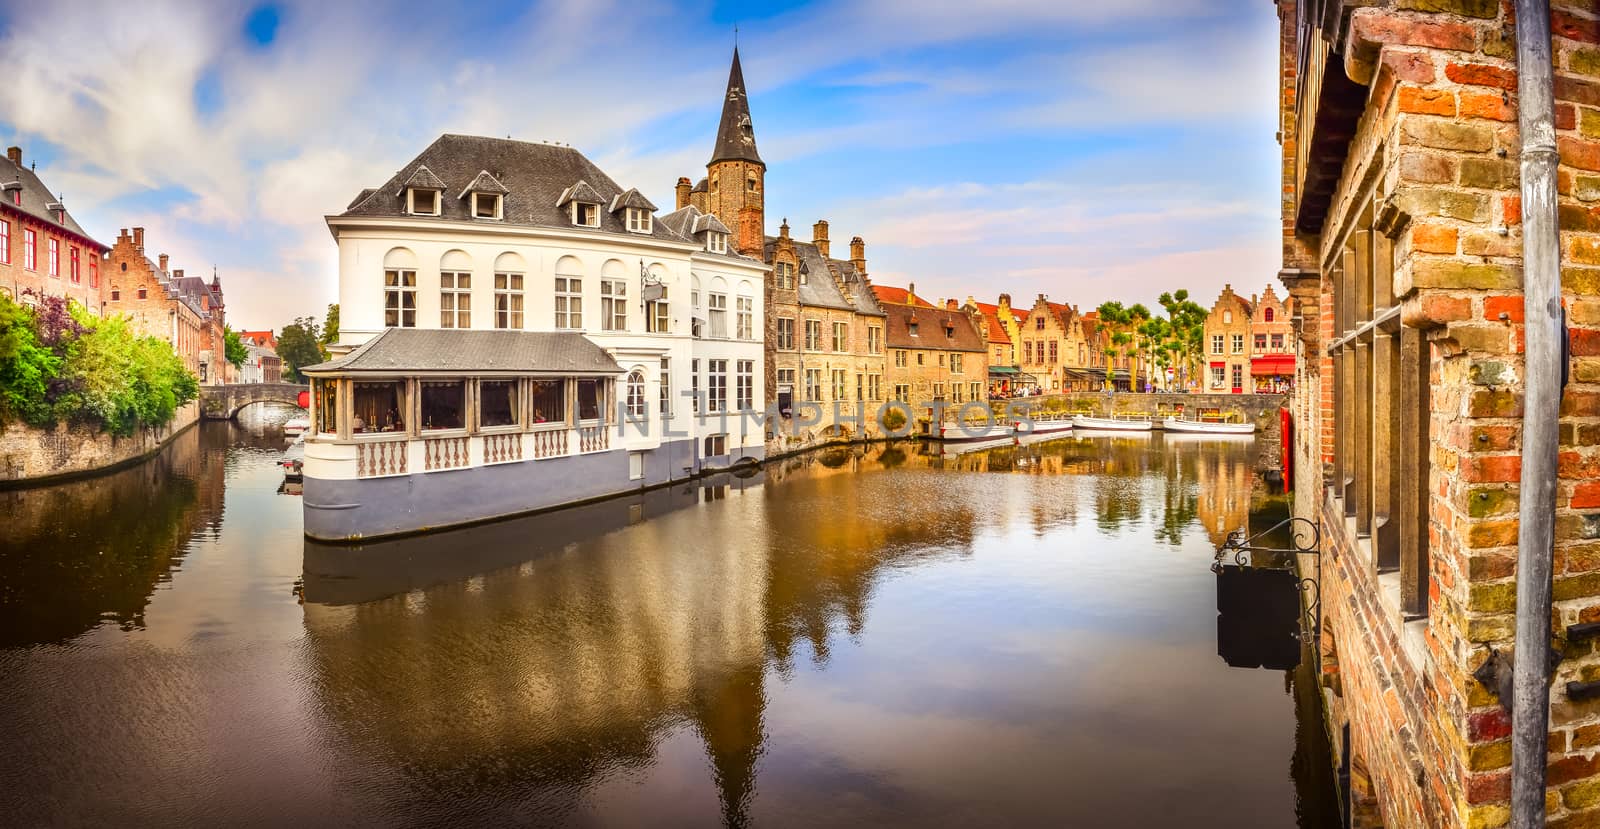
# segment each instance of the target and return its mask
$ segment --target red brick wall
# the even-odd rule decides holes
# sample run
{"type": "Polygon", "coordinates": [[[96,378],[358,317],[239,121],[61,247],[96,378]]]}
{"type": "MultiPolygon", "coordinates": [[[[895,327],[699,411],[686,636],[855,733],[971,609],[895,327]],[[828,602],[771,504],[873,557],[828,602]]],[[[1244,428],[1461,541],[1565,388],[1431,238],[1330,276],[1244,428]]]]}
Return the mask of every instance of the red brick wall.
{"type": "Polygon", "coordinates": [[[49,296],[67,296],[100,313],[102,306],[105,264],[102,260],[104,248],[85,239],[63,232],[58,228],[0,202],[0,222],[8,223],[9,251],[0,251],[0,291],[14,298],[20,298],[26,290],[49,296]],[[33,270],[25,267],[25,233],[30,230],[36,234],[36,256],[33,270]],[[59,247],[59,276],[49,276],[49,250],[52,239],[59,247]],[[72,272],[72,254],[75,249],[78,254],[78,274],[75,282],[72,272]]]}

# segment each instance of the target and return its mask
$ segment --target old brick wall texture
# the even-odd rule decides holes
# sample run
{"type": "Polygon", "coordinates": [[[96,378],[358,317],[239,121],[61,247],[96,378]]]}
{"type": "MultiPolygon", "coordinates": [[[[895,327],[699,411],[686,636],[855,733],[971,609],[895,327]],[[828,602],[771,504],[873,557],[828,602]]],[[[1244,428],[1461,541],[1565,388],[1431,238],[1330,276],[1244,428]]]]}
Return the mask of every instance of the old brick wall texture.
{"type": "Polygon", "coordinates": [[[19,423],[8,424],[0,434],[0,485],[85,473],[113,466],[151,454],[198,419],[199,404],[191,403],[179,408],[173,422],[161,427],[144,428],[125,438],[114,437],[92,426],[61,424],[51,429],[35,429],[19,423]]]}
{"type": "MultiPolygon", "coordinates": [[[[1325,513],[1321,584],[1324,668],[1332,722],[1352,725],[1349,746],[1361,816],[1368,825],[1497,827],[1509,822],[1510,722],[1495,698],[1469,676],[1490,651],[1511,646],[1514,614],[1520,432],[1524,386],[1516,72],[1511,4],[1494,0],[1406,0],[1350,11],[1345,27],[1344,67],[1369,93],[1320,241],[1294,234],[1293,142],[1310,138],[1294,122],[1293,2],[1284,0],[1285,224],[1285,265],[1323,270],[1318,307],[1302,309],[1309,331],[1324,345],[1332,339],[1333,263],[1364,191],[1397,212],[1393,279],[1405,325],[1424,331],[1428,340],[1430,471],[1428,480],[1430,605],[1427,619],[1406,623],[1382,597],[1376,575],[1339,518],[1325,513]]],[[[1553,9],[1564,299],[1572,329],[1572,381],[1563,398],[1554,594],[1557,636],[1571,623],[1600,620],[1600,17],[1596,3],[1554,0],[1553,9]]],[[[1591,642],[1561,642],[1563,659],[1552,686],[1547,803],[1550,827],[1600,827],[1600,702],[1573,702],[1565,696],[1565,681],[1600,679],[1600,658],[1591,642]]],[[[1333,510],[1314,463],[1331,459],[1334,418],[1330,362],[1317,351],[1303,354],[1294,412],[1300,424],[1297,512],[1333,510]]]]}

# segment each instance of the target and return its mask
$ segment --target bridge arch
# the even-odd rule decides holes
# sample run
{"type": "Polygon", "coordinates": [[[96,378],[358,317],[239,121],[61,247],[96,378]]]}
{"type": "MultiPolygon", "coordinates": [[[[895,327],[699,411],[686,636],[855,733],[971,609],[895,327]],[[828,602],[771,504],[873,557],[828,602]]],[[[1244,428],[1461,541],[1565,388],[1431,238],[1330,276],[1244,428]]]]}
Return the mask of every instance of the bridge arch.
{"type": "Polygon", "coordinates": [[[233,384],[202,386],[200,397],[202,418],[214,420],[230,420],[235,418],[240,410],[252,404],[274,402],[297,406],[299,394],[309,390],[309,386],[303,384],[283,383],[262,383],[258,384],[233,384]]]}

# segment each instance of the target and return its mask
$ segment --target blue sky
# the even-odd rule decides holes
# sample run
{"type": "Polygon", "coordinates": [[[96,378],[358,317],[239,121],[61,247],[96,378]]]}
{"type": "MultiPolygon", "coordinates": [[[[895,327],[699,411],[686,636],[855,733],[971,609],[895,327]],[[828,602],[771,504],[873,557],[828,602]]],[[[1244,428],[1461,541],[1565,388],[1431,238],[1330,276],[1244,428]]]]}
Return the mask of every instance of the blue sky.
{"type": "Polygon", "coordinates": [[[336,296],[336,249],[321,217],[339,211],[363,187],[378,185],[444,131],[570,142],[620,181],[670,208],[677,176],[701,177],[711,149],[736,23],[758,143],[767,165],[768,233],[785,217],[803,239],[816,219],[827,218],[837,243],[861,235],[876,283],[915,286],[921,296],[993,299],[1005,290],[1020,304],[1038,293],[1085,307],[1110,299],[1151,303],[1161,291],[1186,286],[1208,304],[1226,282],[1248,295],[1272,281],[1278,264],[1275,11],[1271,3],[1234,0],[839,0],[835,2],[502,2],[452,6],[420,2],[99,2],[24,4],[0,2],[0,141],[19,145],[88,231],[109,244],[122,226],[144,225],[149,245],[192,273],[219,269],[235,327],[278,328],[295,315],[321,312],[336,296]]]}

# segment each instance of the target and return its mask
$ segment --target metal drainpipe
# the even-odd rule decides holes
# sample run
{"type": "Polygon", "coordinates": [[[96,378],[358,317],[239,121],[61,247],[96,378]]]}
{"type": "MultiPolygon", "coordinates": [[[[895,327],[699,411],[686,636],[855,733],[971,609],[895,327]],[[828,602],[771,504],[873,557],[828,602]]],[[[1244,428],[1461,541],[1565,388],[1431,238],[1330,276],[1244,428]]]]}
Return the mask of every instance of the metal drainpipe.
{"type": "Polygon", "coordinates": [[[1553,529],[1557,474],[1559,409],[1562,391],[1560,253],[1555,180],[1559,159],[1555,136],[1549,0],[1519,0],[1515,1],[1520,132],[1526,358],[1526,388],[1521,457],[1512,737],[1512,826],[1516,829],[1544,827],[1549,696],[1550,617],[1552,586],[1553,529]]]}

